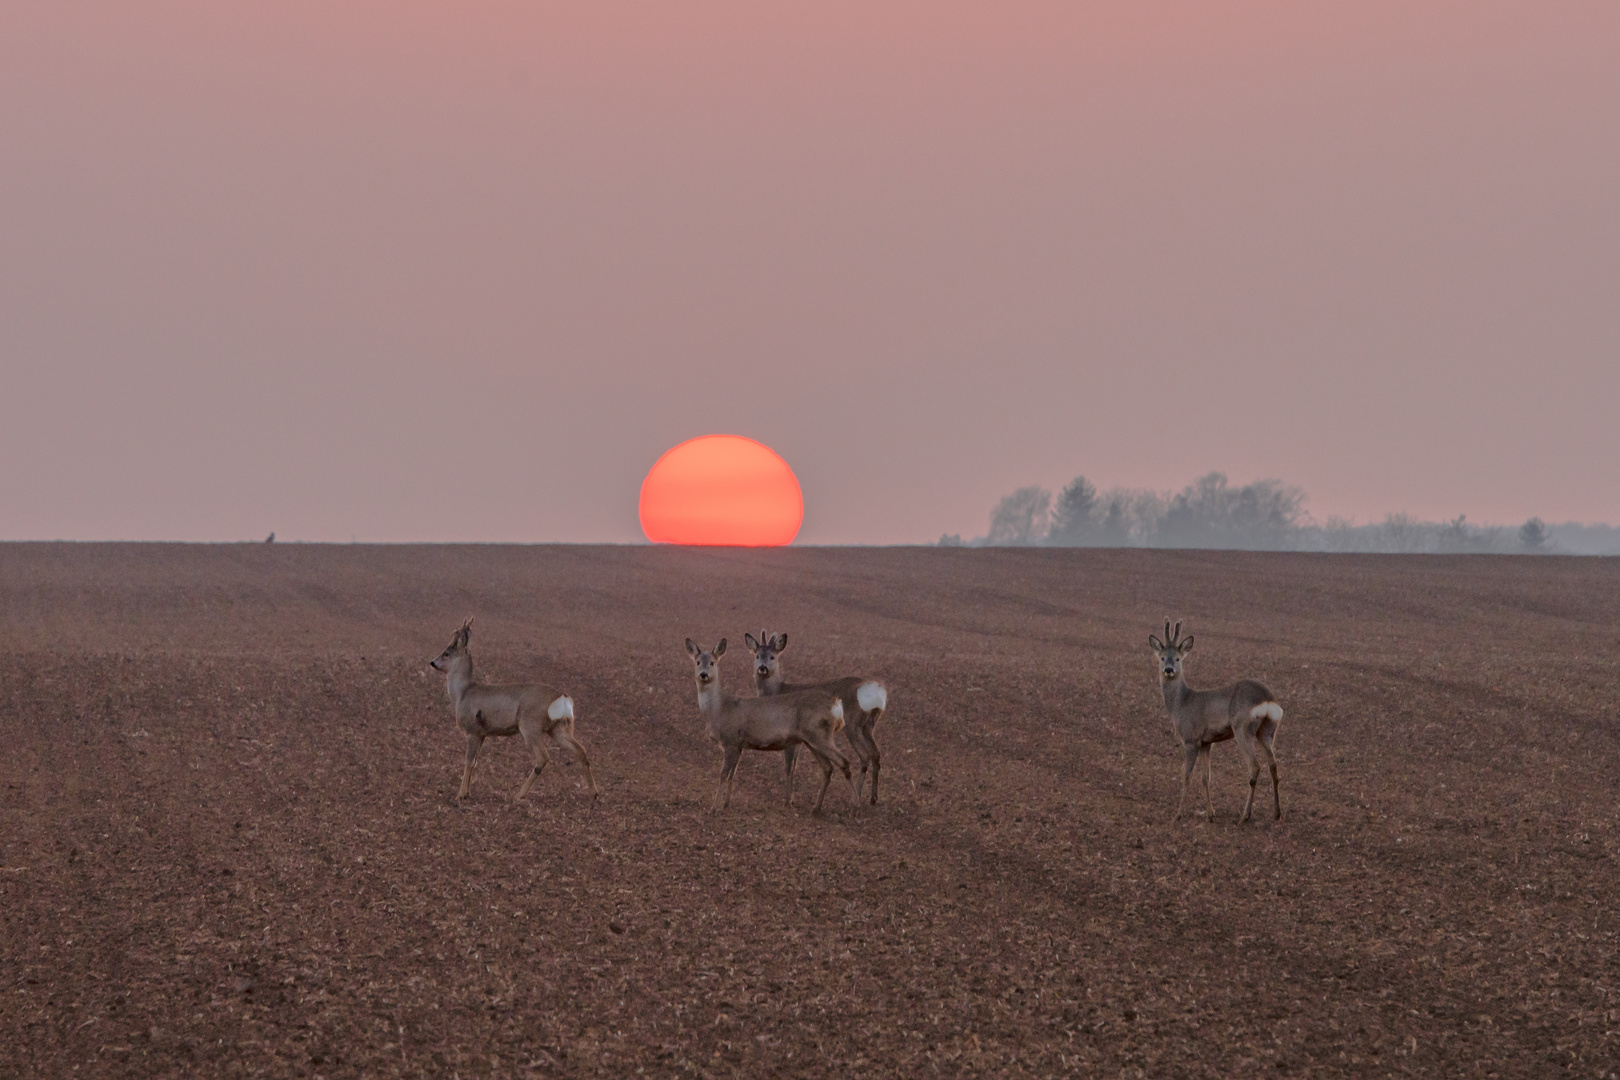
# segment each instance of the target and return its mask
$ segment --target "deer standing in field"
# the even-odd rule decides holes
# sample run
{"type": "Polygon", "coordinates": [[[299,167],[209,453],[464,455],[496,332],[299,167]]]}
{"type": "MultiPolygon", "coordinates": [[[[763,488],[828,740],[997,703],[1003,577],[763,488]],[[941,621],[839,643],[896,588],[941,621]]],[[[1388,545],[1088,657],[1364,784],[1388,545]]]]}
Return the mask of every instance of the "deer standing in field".
{"type": "Polygon", "coordinates": [[[1249,764],[1249,793],[1240,821],[1247,822],[1251,817],[1261,758],[1268,764],[1273,787],[1275,820],[1282,818],[1274,742],[1284,711],[1264,684],[1248,678],[1216,690],[1194,690],[1186,684],[1183,673],[1184,659],[1193,646],[1193,636],[1181,637],[1181,623],[1177,621],[1173,634],[1167,618],[1164,641],[1150,634],[1149,643],[1158,660],[1165,703],[1184,753],[1183,785],[1175,819],[1180,818],[1192,775],[1200,756],[1204,761],[1204,785],[1210,821],[1215,817],[1210,789],[1210,749],[1215,743],[1234,739],[1249,764]]]}
{"type": "Polygon", "coordinates": [[[521,735],[535,762],[513,800],[523,800],[550,760],[550,755],[544,740],[548,737],[565,749],[571,750],[584,769],[593,800],[600,797],[587,752],[573,735],[574,711],[572,698],[553,689],[532,684],[486,685],[475,683],[469,648],[471,618],[467,618],[443,652],[429,663],[432,668],[446,675],[446,687],[454,715],[467,737],[465,763],[458,799],[469,798],[475,761],[485,737],[521,735]]]}
{"type": "MultiPolygon", "coordinates": [[[[881,755],[873,734],[875,726],[883,714],[887,703],[886,689],[880,682],[853,676],[813,684],[788,684],[783,682],[780,655],[787,645],[787,635],[763,631],[757,641],[751,634],[745,634],[745,641],[755,658],[754,679],[757,692],[761,697],[811,689],[828,691],[836,695],[842,703],[846,722],[844,733],[860,762],[860,774],[855,783],[856,799],[860,803],[868,771],[871,775],[869,802],[876,805],[881,755]]],[[[789,802],[792,796],[792,777],[797,746],[789,745],[784,750],[789,802]]]]}
{"type": "MultiPolygon", "coordinates": [[[[800,690],[769,697],[741,698],[723,695],[719,677],[719,662],[728,644],[723,637],[712,650],[701,648],[688,638],[685,645],[694,663],[699,708],[711,737],[722,745],[724,762],[711,813],[729,806],[732,780],[743,750],[781,751],[803,744],[822,766],[824,778],[812,812],[819,814],[836,764],[854,791],[849,763],[833,744],[833,735],[844,726],[844,707],[836,694],[823,690],[800,690]]],[[[787,797],[791,806],[791,772],[787,797]]]]}

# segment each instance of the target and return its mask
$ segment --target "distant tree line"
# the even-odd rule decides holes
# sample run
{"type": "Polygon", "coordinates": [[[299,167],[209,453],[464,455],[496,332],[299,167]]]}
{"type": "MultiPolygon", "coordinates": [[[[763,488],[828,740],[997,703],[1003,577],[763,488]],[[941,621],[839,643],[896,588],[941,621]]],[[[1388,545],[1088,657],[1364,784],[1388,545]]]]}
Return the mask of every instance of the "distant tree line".
{"type": "Polygon", "coordinates": [[[1023,487],[1002,498],[992,512],[987,535],[969,540],[950,534],[939,539],[942,546],[1134,547],[1401,553],[1525,553],[1620,554],[1620,530],[1606,525],[1548,525],[1536,516],[1517,528],[1471,524],[1464,514],[1446,522],[1426,522],[1404,513],[1390,513],[1379,523],[1357,524],[1334,516],[1319,524],[1306,511],[1304,490],[1271,478],[1233,487],[1224,474],[1213,471],[1174,493],[1116,487],[1102,493],[1084,476],[1077,477],[1056,494],[1038,485],[1023,487]]]}

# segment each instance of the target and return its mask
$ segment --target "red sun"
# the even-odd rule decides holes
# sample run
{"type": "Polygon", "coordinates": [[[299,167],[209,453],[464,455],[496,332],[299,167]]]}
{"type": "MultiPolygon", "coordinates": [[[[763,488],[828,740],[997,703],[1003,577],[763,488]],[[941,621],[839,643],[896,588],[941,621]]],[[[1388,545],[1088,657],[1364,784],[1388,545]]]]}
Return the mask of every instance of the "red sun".
{"type": "Polygon", "coordinates": [[[666,452],[652,467],[641,488],[639,508],[641,526],[649,541],[690,545],[777,546],[791,543],[803,520],[803,503],[800,485],[788,464],[769,447],[748,438],[731,435],[707,435],[684,442],[666,452]]]}

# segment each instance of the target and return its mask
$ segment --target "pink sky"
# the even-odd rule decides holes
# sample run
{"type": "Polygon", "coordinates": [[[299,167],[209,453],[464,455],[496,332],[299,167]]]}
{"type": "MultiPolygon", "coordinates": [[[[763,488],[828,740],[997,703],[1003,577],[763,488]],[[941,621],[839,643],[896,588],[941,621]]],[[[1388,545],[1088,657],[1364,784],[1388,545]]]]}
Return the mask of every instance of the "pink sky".
{"type": "Polygon", "coordinates": [[[697,434],[732,431],[774,446],[798,471],[807,510],[799,543],[930,542],[944,532],[982,534],[996,498],[1025,483],[1178,487],[1209,469],[1303,485],[1313,514],[1372,520],[1399,509],[1430,518],[1620,520],[1620,4],[1602,3],[644,3],[321,3],[9,4],[0,16],[0,538],[436,540],[636,541],[639,483],[662,451],[697,434]]]}

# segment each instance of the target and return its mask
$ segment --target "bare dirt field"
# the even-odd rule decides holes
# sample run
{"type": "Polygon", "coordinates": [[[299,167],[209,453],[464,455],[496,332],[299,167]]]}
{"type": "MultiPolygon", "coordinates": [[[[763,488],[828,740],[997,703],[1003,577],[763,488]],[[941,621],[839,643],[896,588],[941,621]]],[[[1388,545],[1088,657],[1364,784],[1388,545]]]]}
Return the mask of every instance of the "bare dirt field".
{"type": "Polygon", "coordinates": [[[626,547],[0,545],[0,1076],[550,1076],[554,1075],[1609,1076],[1619,1073],[1620,560],[1100,551],[900,549],[681,550],[626,547]],[[721,754],[703,733],[683,638],[731,639],[726,685],[750,694],[743,633],[788,630],[788,679],[864,674],[888,683],[881,803],[860,809],[836,786],[821,818],[808,815],[814,763],[800,762],[797,806],[780,805],[780,755],[747,755],[730,811],[707,813],[721,754]],[[1181,769],[1145,640],[1167,614],[1189,620],[1195,687],[1257,676],[1280,698],[1284,821],[1237,825],[1245,777],[1232,743],[1215,747],[1215,820],[1172,821],[1181,769]],[[469,613],[482,677],[543,680],[570,690],[604,795],[593,807],[571,761],[548,770],[525,805],[510,802],[527,765],[516,739],[488,743],[470,802],[456,804],[462,742],[429,659],[469,613]]]}

